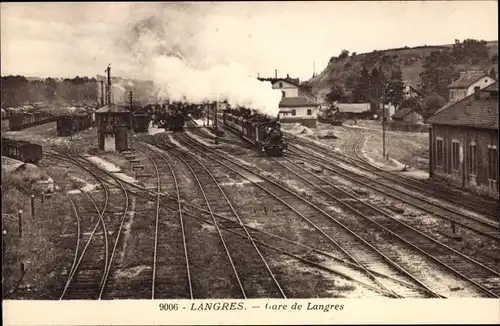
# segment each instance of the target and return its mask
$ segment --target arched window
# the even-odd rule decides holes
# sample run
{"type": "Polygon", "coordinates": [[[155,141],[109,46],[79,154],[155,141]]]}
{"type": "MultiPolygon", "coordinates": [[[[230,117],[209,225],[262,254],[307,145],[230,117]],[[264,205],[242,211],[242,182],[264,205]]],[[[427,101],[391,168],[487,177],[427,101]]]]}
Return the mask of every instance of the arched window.
{"type": "Polygon", "coordinates": [[[283,88],[283,83],[281,82],[279,82],[279,88],[283,88]]]}
{"type": "Polygon", "coordinates": [[[312,110],[310,109],[307,110],[307,115],[312,115],[312,110]]]}

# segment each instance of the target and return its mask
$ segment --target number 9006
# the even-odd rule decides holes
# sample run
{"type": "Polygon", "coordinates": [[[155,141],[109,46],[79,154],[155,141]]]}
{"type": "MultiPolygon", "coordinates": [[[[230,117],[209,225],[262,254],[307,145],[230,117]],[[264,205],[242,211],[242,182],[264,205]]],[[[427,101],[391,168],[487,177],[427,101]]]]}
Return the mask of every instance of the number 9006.
{"type": "Polygon", "coordinates": [[[177,311],[178,309],[178,304],[176,303],[160,303],[159,305],[160,311],[177,311]]]}

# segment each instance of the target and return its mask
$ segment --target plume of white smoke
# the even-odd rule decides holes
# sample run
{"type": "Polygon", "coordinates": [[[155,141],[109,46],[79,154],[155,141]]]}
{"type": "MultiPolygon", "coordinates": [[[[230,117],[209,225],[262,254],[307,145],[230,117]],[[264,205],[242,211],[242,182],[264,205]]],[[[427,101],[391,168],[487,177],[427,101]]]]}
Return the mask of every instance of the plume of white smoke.
{"type": "MultiPolygon", "coordinates": [[[[198,103],[209,101],[227,101],[232,107],[243,106],[273,116],[278,114],[278,107],[282,96],[280,91],[272,89],[272,85],[268,82],[261,82],[238,64],[228,62],[222,57],[224,52],[218,54],[217,60],[205,60],[211,54],[206,52],[203,30],[209,27],[203,17],[205,13],[200,12],[201,6],[183,5],[168,6],[168,10],[163,10],[159,8],[157,13],[149,14],[133,23],[125,37],[118,42],[125,50],[129,51],[147,79],[153,81],[154,89],[158,91],[157,96],[164,100],[198,103]]],[[[228,40],[221,44],[221,48],[229,46],[232,41],[228,40]]]]}
{"type": "Polygon", "coordinates": [[[126,94],[127,92],[125,88],[119,83],[113,83],[111,86],[111,91],[112,99],[113,103],[120,104],[124,104],[122,103],[126,102],[126,94]]]}
{"type": "Polygon", "coordinates": [[[159,98],[175,101],[185,101],[196,103],[210,102],[215,101],[219,102],[226,101],[233,107],[240,106],[251,108],[268,115],[275,117],[278,113],[278,106],[282,96],[280,91],[273,89],[270,82],[262,82],[254,77],[250,77],[243,67],[235,64],[217,65],[203,70],[188,66],[182,59],[176,57],[158,56],[152,60],[152,76],[154,84],[159,88],[159,98]]]}

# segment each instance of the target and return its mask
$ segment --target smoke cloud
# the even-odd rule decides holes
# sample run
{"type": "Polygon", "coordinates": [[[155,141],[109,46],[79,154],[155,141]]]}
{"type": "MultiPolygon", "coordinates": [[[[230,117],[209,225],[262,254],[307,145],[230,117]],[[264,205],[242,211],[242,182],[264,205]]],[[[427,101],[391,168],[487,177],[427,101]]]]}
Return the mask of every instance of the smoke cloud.
{"type": "MultiPolygon", "coordinates": [[[[280,91],[272,89],[271,82],[261,82],[241,65],[225,57],[223,51],[218,51],[211,56],[210,50],[218,46],[213,44],[207,49],[207,36],[206,29],[212,28],[210,21],[205,19],[206,15],[202,10],[203,4],[174,4],[165,8],[156,10],[154,14],[146,14],[141,18],[132,22],[115,42],[118,46],[130,54],[132,60],[140,70],[143,78],[153,81],[154,87],[159,100],[186,101],[198,104],[209,101],[226,101],[232,106],[244,106],[272,116],[278,115],[278,106],[282,95],[280,91]]],[[[221,49],[236,45],[228,44],[229,39],[220,44],[221,49]]],[[[219,37],[214,42],[221,42],[219,37]]]]}

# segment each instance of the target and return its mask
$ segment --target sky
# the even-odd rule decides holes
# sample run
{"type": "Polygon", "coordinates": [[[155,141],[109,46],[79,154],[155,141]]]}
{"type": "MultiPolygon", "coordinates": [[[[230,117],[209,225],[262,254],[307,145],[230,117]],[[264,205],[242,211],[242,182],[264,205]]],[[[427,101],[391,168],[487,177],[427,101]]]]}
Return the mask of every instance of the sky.
{"type": "Polygon", "coordinates": [[[194,69],[209,69],[215,66],[228,66],[237,65],[253,76],[272,77],[276,68],[280,77],[288,75],[306,80],[312,76],[314,64],[318,73],[325,68],[331,56],[338,56],[343,49],[359,53],[408,46],[451,44],[456,39],[476,38],[489,41],[498,40],[497,1],[438,1],[304,2],[135,3],[1,3],[1,75],[15,74],[43,77],[65,77],[102,75],[107,64],[111,63],[113,75],[147,78],[152,72],[151,62],[164,55],[181,58],[186,65],[194,69]]]}

